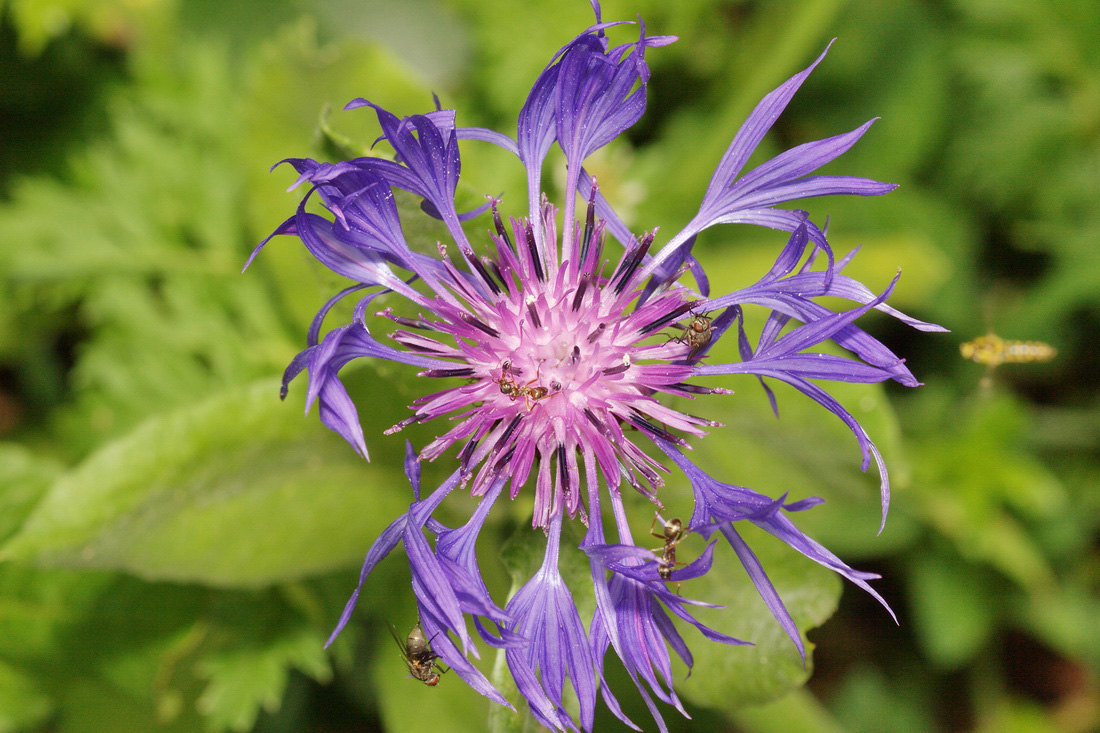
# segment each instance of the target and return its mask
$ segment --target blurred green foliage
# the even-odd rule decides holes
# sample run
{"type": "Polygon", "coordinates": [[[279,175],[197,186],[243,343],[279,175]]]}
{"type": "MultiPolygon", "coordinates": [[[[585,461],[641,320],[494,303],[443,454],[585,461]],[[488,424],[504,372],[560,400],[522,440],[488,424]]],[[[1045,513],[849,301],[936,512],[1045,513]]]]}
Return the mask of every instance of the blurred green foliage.
{"type": "MultiPolygon", "coordinates": [[[[341,284],[290,241],[274,241],[244,276],[239,271],[250,249],[293,210],[292,172],[266,170],[284,156],[333,154],[333,141],[362,146],[377,136],[368,113],[330,111],[361,95],[404,115],[430,109],[432,91],[466,123],[509,131],[532,81],[554,51],[592,21],[589,4],[451,0],[219,3],[212,0],[6,0],[0,13],[0,521],[0,731],[485,729],[488,703],[452,677],[433,690],[408,682],[385,625],[413,623],[407,569],[394,557],[372,575],[352,625],[328,653],[322,649],[370,542],[412,498],[402,472],[403,442],[380,435],[422,390],[408,369],[365,365],[351,375],[373,461],[367,464],[301,409],[302,386],[278,402],[278,374],[301,347],[312,314],[341,284]]],[[[1090,0],[900,0],[895,3],[605,0],[604,19],[644,17],[650,33],[680,35],[680,43],[648,52],[653,72],[647,117],[589,164],[632,228],[674,232],[691,217],[717,160],[754,102],[840,38],[763,145],[758,157],[882,117],[833,170],[902,183],[884,199],[807,201],[840,252],[863,245],[848,272],[878,289],[903,268],[893,305],[952,329],[952,335],[920,335],[876,315],[866,326],[898,351],[929,386],[911,391],[854,386],[835,391],[877,440],[891,467],[895,498],[881,536],[876,480],[858,472],[858,447],[840,423],[792,392],[780,392],[780,421],[750,379],[694,410],[723,423],[695,452],[710,473],[773,495],[824,496],[828,503],[798,518],[800,525],[855,566],[883,574],[877,586],[899,613],[900,626],[858,590],[841,588],[835,577],[761,536],[748,536],[815,650],[806,669],[724,547],[713,572],[683,592],[729,606],[703,615],[717,629],[758,642],[755,648],[730,648],[687,637],[698,662],[682,690],[695,721],[665,711],[673,730],[1093,730],[1100,726],[1100,409],[1095,380],[1100,360],[1100,3],[1090,0]],[[1052,363],[1005,365],[989,374],[958,357],[958,344],[990,330],[1008,339],[1041,339],[1060,349],[1052,363]]],[[[767,269],[786,238],[770,231],[716,229],[702,236],[697,251],[718,288],[746,285],[767,269]]],[[[485,579],[503,599],[516,563],[541,557],[542,536],[527,531],[528,498],[503,506],[482,536],[485,579]]],[[[463,149],[463,200],[491,193],[521,202],[522,171],[508,155],[476,144],[463,149]]],[[[632,719],[653,728],[622,669],[611,665],[607,678],[632,719]]],[[[632,505],[636,535],[645,537],[652,510],[641,500],[632,505]]],[[[687,487],[671,485],[664,503],[687,513],[687,487]]],[[[404,433],[422,446],[435,428],[415,425],[404,433]]],[[[598,730],[622,728],[602,709],[598,730]]],[[[425,465],[426,485],[449,472],[425,465]]],[[[473,504],[456,496],[455,519],[473,504]]],[[[409,234],[429,246],[433,231],[409,234]]]]}

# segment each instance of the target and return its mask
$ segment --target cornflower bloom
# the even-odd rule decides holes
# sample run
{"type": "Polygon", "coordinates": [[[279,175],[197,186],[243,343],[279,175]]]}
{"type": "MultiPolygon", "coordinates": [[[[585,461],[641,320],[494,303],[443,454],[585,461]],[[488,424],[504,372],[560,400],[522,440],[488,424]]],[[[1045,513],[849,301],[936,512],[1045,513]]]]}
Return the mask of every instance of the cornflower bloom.
{"type": "Polygon", "coordinates": [[[286,159],[310,188],[294,214],[270,235],[295,235],[323,265],[355,282],[323,305],[308,333],[308,346],[287,368],[282,387],[308,368],[307,408],[317,401],[322,422],[368,457],[357,409],[338,376],[343,366],[359,357],[396,361],[446,385],[414,401],[412,415],[385,432],[449,415],[456,424],[416,453],[409,445],[405,467],[416,498],[370,547],[356,588],[328,643],[347,623],[368,574],[400,542],[406,550],[421,624],[434,652],[476,690],[504,706],[510,703],[467,658],[477,653],[465,616],[485,643],[502,650],[519,692],[538,721],[549,728],[592,729],[597,695],[632,727],[601,675],[609,648],[620,658],[662,730],[666,729],[654,697],[687,714],[672,687],[670,648],[690,667],[693,659],[669,612],[716,643],[747,644],[706,627],[690,611],[700,605],[665,586],[705,574],[713,564],[714,542],[693,562],[682,566],[633,542],[621,491],[625,484],[658,504],[666,466],[643,449],[649,443],[692,483],[696,505],[687,530],[726,538],[773,614],[805,657],[799,632],[760,564],[734,526],[741,520],[753,523],[882,600],[866,583],[876,576],[854,570],[796,528],[787,515],[813,506],[817,499],[788,502],[714,479],[689,460],[682,450],[717,423],[672,409],[662,398],[732,394],[707,378],[741,373],[788,383],[842,419],[856,436],[866,470],[874,457],[881,477],[883,520],[889,500],[888,476],[874,444],[854,417],[816,383],[820,381],[918,383],[900,359],[853,323],[873,307],[926,332],[942,330],[884,305],[894,283],[879,295],[840,272],[852,255],[836,260],[823,232],[803,211],[775,207],[796,199],[833,194],[882,195],[896,186],[860,177],[809,175],[856,144],[873,120],[849,132],[796,147],[741,175],[749,156],[824,55],[766,96],[734,136],[694,216],[684,229],[655,249],[656,231],[633,236],[583,167],[586,158],[637,122],[645,110],[649,49],[670,44],[675,37],[649,35],[639,18],[637,41],[611,47],[598,3],[592,0],[597,22],[560,49],[537,79],[519,114],[517,136],[456,124],[456,112],[440,109],[402,119],[362,98],[346,106],[372,108],[394,157],[363,157],[333,164],[302,158],[286,159]],[[533,490],[533,527],[547,533],[545,562],[503,607],[493,599],[479,571],[475,542],[491,510],[506,490],[510,497],[533,490]],[[714,297],[692,247],[699,232],[726,222],[755,224],[791,233],[772,269],[750,286],[714,297]],[[495,144],[516,155],[527,171],[526,215],[504,222],[497,198],[476,212],[459,213],[454,200],[461,169],[460,139],[495,144]],[[577,520],[588,526],[581,547],[590,565],[597,606],[587,627],[559,570],[563,522],[577,520]],[[424,210],[444,223],[452,241],[438,246],[438,258],[414,251],[405,240],[393,190],[420,196],[424,210]],[[481,502],[465,526],[447,528],[432,515],[452,491],[465,486],[481,502]],[[566,183],[560,212],[540,191],[544,161],[555,143],[564,154],[566,183]],[[458,466],[443,484],[421,499],[419,464],[455,449],[458,466]],[[334,304],[354,292],[363,295],[350,322],[322,334],[322,322],[334,304]],[[769,312],[760,340],[751,344],[743,326],[743,308],[757,305],[769,312]],[[704,364],[711,348],[729,334],[737,340],[739,361],[704,364]],[[493,227],[471,239],[463,223],[488,211],[493,227]],[[835,295],[858,304],[836,313],[815,301],[835,295]],[[388,344],[377,339],[369,326],[390,321],[397,325],[388,344]],[[829,340],[851,353],[850,357],[812,351],[829,340]],[[565,708],[566,682],[579,704],[579,722],[565,708]],[[605,538],[603,502],[609,505],[617,536],[605,538]],[[316,191],[328,215],[307,212],[306,201],[316,191]],[[698,293],[680,281],[688,270],[695,275],[698,293]],[[623,247],[610,255],[609,236],[623,247]]]}

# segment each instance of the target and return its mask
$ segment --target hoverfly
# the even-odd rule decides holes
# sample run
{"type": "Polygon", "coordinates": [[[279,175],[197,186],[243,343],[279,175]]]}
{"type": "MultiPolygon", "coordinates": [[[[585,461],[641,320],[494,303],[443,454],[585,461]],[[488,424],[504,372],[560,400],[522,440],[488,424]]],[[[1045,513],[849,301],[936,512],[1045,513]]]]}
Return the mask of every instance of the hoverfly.
{"type": "Polygon", "coordinates": [[[991,332],[960,345],[960,351],[963,358],[986,366],[986,371],[979,383],[982,388],[987,390],[993,385],[992,374],[997,367],[1003,364],[1038,363],[1051,361],[1057,354],[1057,350],[1048,344],[1037,341],[1005,340],[991,332]]]}
{"type": "Polygon", "coordinates": [[[390,631],[401,652],[403,658],[411,676],[429,686],[437,686],[441,674],[449,671],[436,662],[441,657],[431,650],[430,644],[418,622],[409,633],[403,643],[396,629],[392,624],[389,625],[390,631]]]}
{"type": "Polygon", "coordinates": [[[1039,363],[1052,361],[1057,354],[1057,349],[1045,343],[1037,341],[1005,340],[991,332],[960,345],[960,351],[963,358],[993,368],[1008,363],[1039,363]]]}
{"type": "Polygon", "coordinates": [[[666,521],[656,512],[651,528],[650,535],[664,541],[663,547],[654,549],[654,552],[662,552],[658,562],[658,574],[661,579],[667,581],[671,579],[671,573],[676,566],[684,564],[676,561],[676,547],[687,533],[679,518],[672,518],[666,521]],[[659,519],[663,524],[661,534],[653,531],[659,519]]]}

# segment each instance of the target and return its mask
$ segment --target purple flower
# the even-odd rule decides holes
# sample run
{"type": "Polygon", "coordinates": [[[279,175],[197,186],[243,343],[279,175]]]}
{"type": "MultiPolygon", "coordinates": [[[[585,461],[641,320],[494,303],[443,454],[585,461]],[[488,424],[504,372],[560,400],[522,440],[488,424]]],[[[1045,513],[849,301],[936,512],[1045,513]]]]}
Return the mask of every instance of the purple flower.
{"type": "Polygon", "coordinates": [[[637,41],[611,46],[596,4],[596,23],[558,51],[536,81],[521,110],[516,138],[487,129],[457,127],[455,111],[439,110],[400,119],[371,101],[355,100],[347,108],[372,108],[394,158],[365,157],[333,164],[298,158],[287,160],[310,188],[295,213],[271,235],[295,235],[321,263],[354,282],[324,305],[309,331],[307,348],[287,367],[283,387],[308,368],[307,408],[318,401],[322,422],[368,456],[356,407],[339,378],[341,367],[360,356],[409,364],[442,387],[415,400],[410,416],[385,432],[447,416],[453,426],[405,461],[416,500],[370,547],[360,580],[331,638],[347,624],[365,579],[379,560],[402,542],[410,565],[422,626],[435,652],[477,691],[506,706],[506,700],[468,659],[478,653],[465,621],[472,617],[479,639],[504,651],[508,668],[534,717],[549,728],[591,729],[597,692],[615,714],[630,724],[602,677],[605,654],[613,648],[664,730],[654,697],[685,712],[673,689],[669,649],[691,666],[692,656],[668,612],[715,642],[743,644],[696,621],[688,608],[705,604],[670,591],[665,585],[700,576],[713,565],[714,543],[685,567],[633,542],[620,492],[624,483],[656,503],[667,467],[649,454],[665,455],[694,487],[695,507],[689,531],[726,538],[771,610],[804,656],[799,633],[760,564],[734,528],[738,521],[750,521],[872,593],[866,573],[856,572],[798,530],[785,514],[812,507],[816,499],[790,503],[712,479],[681,451],[718,424],[668,407],[665,397],[731,394],[710,377],[743,374],[787,382],[838,416],[854,432],[866,469],[873,456],[882,477],[883,519],[890,499],[887,472],[872,441],[855,419],[818,384],[823,381],[918,383],[901,360],[854,323],[873,307],[924,331],[943,330],[901,314],[884,304],[892,287],[877,295],[841,272],[852,255],[836,260],[822,230],[801,210],[775,208],[786,201],[831,194],[881,195],[895,186],[868,179],[810,174],[851,147],[872,123],[835,137],[800,145],[741,175],[750,154],[824,55],[764,98],[732,140],[694,217],[685,229],[661,244],[653,232],[632,236],[583,168],[585,158],[632,126],[646,110],[647,50],[677,39],[649,35],[639,20],[637,41]],[[476,542],[491,509],[506,489],[510,497],[533,491],[533,526],[547,533],[545,562],[502,609],[493,599],[478,568],[476,542]],[[706,295],[710,285],[690,249],[700,231],[722,223],[750,223],[791,232],[775,264],[755,285],[722,295],[701,297],[680,280],[691,269],[706,295]],[[526,169],[529,188],[523,216],[504,221],[497,198],[477,212],[458,212],[454,198],[461,171],[459,140],[485,141],[513,152],[526,169]],[[565,520],[588,524],[582,549],[589,560],[597,605],[587,627],[558,568],[565,520]],[[394,199],[395,188],[419,196],[426,212],[444,222],[452,238],[432,258],[409,248],[394,199]],[[465,485],[481,502],[467,524],[449,529],[432,516],[448,493],[465,485]],[[554,143],[565,153],[567,186],[561,212],[539,190],[544,161],[554,143]],[[453,453],[458,468],[431,496],[420,499],[419,463],[453,453]],[[363,290],[352,321],[322,334],[323,319],[338,300],[363,290]],[[740,359],[731,363],[703,362],[734,325],[740,359]],[[759,342],[751,345],[743,327],[743,311],[753,305],[769,314],[759,342]],[[492,231],[470,238],[464,222],[491,209],[492,231]],[[601,494],[609,499],[617,542],[604,538],[601,494]],[[854,301],[853,309],[836,313],[815,301],[825,295],[854,301]],[[565,711],[566,681],[580,704],[579,722],[565,711]],[[829,340],[848,350],[844,357],[812,350],[829,340]],[[306,201],[316,192],[329,216],[306,212],[306,201]],[[388,321],[396,326],[384,343],[370,330],[388,321]],[[576,196],[587,202],[585,217],[577,219],[576,196]],[[821,251],[826,265],[813,268],[821,251]]]}

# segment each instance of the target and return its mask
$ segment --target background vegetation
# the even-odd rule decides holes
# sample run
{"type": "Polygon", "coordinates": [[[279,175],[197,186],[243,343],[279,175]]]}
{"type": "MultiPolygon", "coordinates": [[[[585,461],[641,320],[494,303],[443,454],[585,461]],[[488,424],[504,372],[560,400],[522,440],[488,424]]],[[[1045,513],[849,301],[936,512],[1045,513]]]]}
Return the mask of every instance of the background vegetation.
{"type": "MultiPolygon", "coordinates": [[[[203,730],[215,731],[484,730],[487,702],[450,676],[435,690],[408,681],[385,627],[414,622],[405,566],[393,558],[370,580],[354,624],[329,653],[321,650],[371,540],[411,499],[401,469],[402,439],[380,435],[422,389],[407,369],[363,366],[353,378],[373,459],[368,465],[300,409],[305,389],[296,384],[285,404],[276,399],[280,371],[302,345],[311,315],[338,285],[290,242],[277,242],[242,276],[246,253],[293,210],[292,172],[267,169],[283,156],[332,156],[334,139],[372,141],[377,132],[365,112],[323,113],[363,95],[402,115],[428,110],[433,90],[464,124],[510,130],[530,84],[554,51],[592,21],[584,0],[521,4],[499,0],[275,0],[261,5],[198,0],[11,0],[0,2],[0,624],[0,731],[203,730]]],[[[651,33],[679,34],[681,42],[649,54],[653,73],[648,117],[591,165],[633,228],[672,232],[689,219],[724,148],[757,99],[840,38],[765,143],[772,150],[849,130],[875,114],[882,118],[836,169],[903,184],[884,199],[810,201],[814,218],[832,217],[831,239],[839,252],[864,245],[850,272],[877,290],[903,269],[893,305],[952,329],[948,335],[917,334],[877,315],[866,326],[903,356],[927,386],[911,391],[857,387],[840,393],[885,449],[896,487],[887,529],[878,537],[877,480],[858,473],[855,442],[827,413],[783,392],[777,422],[750,380],[708,414],[725,423],[696,452],[710,472],[774,495],[827,497],[801,524],[854,566],[882,573],[878,588],[898,612],[898,627],[866,596],[757,536],[752,538],[814,645],[811,680],[726,553],[708,579],[684,585],[684,595],[728,601],[714,623],[760,643],[755,650],[719,648],[688,638],[700,659],[684,691],[695,723],[668,714],[675,730],[1094,730],[1100,727],[1100,407],[1095,380],[1100,364],[1100,3],[1075,0],[900,0],[891,3],[605,0],[605,19],[644,17],[651,33]],[[1042,339],[1060,350],[1052,363],[1007,365],[990,374],[960,358],[958,345],[989,330],[1009,339],[1042,339]]],[[[767,269],[786,237],[775,232],[710,230],[697,250],[719,288],[752,282],[767,269]]],[[[464,151],[464,195],[519,191],[521,170],[509,157],[477,145],[464,151]]],[[[503,598],[508,576],[494,549],[528,521],[519,501],[483,533],[483,564],[503,598]]],[[[609,674],[636,722],[655,728],[620,673],[609,674]]],[[[651,516],[637,505],[638,533],[651,516]]],[[[416,446],[432,435],[409,429],[416,446]]]]}

